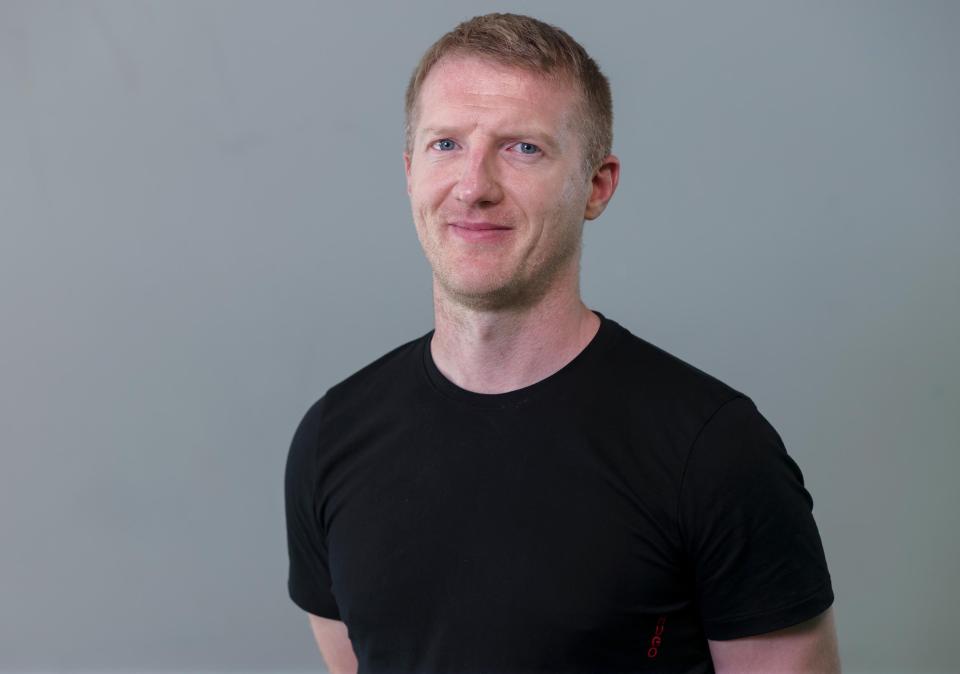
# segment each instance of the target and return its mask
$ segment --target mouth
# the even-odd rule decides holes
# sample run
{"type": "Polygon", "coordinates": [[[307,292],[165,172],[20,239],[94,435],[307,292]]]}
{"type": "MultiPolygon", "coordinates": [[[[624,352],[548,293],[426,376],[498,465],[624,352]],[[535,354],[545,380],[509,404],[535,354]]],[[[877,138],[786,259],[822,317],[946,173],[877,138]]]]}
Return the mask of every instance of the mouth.
{"type": "Polygon", "coordinates": [[[509,227],[488,222],[471,222],[459,221],[447,223],[451,226],[462,229],[473,231],[506,230],[511,229],[509,227]]]}
{"type": "Polygon", "coordinates": [[[512,229],[512,228],[494,223],[486,222],[473,222],[460,221],[447,223],[452,232],[461,239],[472,242],[489,241],[493,241],[504,238],[512,229]]]}

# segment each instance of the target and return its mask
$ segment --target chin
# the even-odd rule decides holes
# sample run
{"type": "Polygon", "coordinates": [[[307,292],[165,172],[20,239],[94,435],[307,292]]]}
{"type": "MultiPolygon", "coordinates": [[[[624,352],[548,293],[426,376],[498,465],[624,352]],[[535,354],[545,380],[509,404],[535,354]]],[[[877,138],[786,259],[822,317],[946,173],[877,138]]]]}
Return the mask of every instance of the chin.
{"type": "Polygon", "coordinates": [[[518,284],[505,283],[501,284],[481,283],[458,283],[441,280],[439,284],[447,298],[456,304],[473,309],[491,311],[525,307],[533,305],[538,298],[535,292],[518,284]]]}

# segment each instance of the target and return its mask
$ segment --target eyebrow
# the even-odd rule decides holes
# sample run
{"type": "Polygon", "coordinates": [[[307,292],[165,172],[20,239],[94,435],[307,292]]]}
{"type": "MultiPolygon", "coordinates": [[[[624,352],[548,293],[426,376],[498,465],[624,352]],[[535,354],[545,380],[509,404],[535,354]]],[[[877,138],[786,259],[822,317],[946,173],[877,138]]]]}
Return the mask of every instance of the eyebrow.
{"type": "MultiPolygon", "coordinates": [[[[561,147],[560,143],[551,135],[534,129],[519,129],[514,131],[505,133],[498,133],[498,136],[516,138],[528,138],[555,151],[559,151],[561,147]]],[[[428,127],[420,129],[418,134],[423,136],[434,137],[456,136],[461,130],[455,127],[428,127]]]]}

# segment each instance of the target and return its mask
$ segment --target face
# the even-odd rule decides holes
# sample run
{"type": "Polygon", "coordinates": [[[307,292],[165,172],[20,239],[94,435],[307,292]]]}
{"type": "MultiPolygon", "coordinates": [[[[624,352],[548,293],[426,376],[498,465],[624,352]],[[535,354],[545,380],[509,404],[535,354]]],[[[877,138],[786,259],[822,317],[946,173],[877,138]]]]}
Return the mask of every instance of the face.
{"type": "Polygon", "coordinates": [[[583,173],[577,89],[524,70],[501,66],[473,58],[446,58],[432,68],[420,91],[412,142],[405,158],[408,192],[418,236],[433,271],[437,289],[449,299],[468,306],[494,308],[531,302],[561,283],[576,283],[583,221],[598,216],[615,188],[616,176],[598,179],[583,173]]]}

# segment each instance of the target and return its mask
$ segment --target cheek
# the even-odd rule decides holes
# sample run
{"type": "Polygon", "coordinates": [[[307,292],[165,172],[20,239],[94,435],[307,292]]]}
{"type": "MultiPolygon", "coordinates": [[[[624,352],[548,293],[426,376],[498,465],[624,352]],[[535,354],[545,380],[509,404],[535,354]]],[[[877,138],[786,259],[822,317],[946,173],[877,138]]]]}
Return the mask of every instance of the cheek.
{"type": "Polygon", "coordinates": [[[424,206],[436,205],[443,197],[445,190],[444,186],[446,183],[443,175],[436,171],[418,173],[409,181],[409,191],[411,199],[414,203],[424,206]]]}
{"type": "Polygon", "coordinates": [[[585,205],[585,193],[582,185],[575,179],[567,178],[547,186],[535,183],[517,191],[518,201],[531,215],[537,214],[547,221],[544,225],[548,225],[554,222],[558,224],[571,220],[576,219],[578,211],[583,211],[581,207],[585,205]]]}
{"type": "Polygon", "coordinates": [[[581,205],[585,208],[589,187],[585,180],[581,179],[579,175],[569,175],[565,181],[561,189],[561,199],[563,203],[573,205],[581,205]]]}

